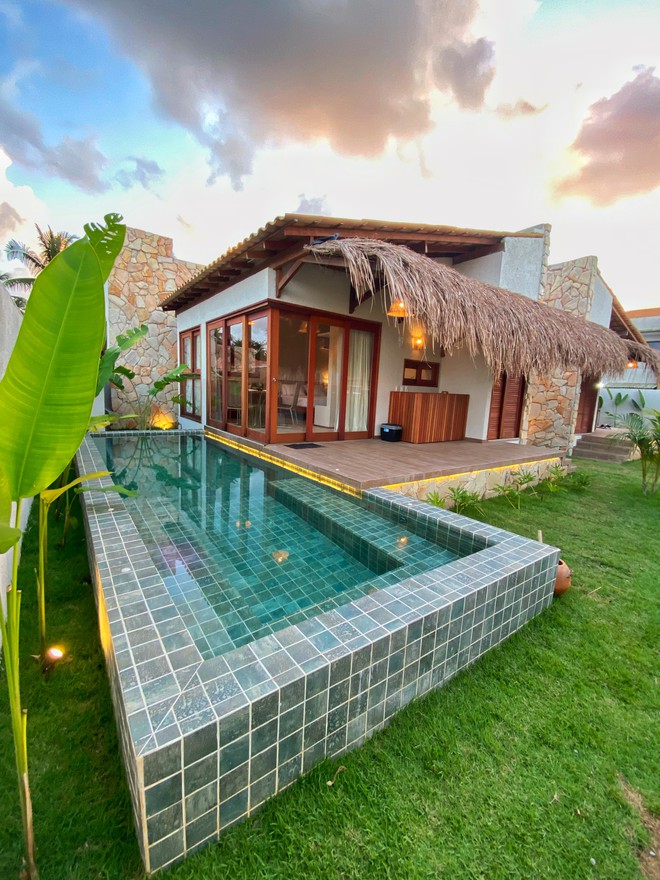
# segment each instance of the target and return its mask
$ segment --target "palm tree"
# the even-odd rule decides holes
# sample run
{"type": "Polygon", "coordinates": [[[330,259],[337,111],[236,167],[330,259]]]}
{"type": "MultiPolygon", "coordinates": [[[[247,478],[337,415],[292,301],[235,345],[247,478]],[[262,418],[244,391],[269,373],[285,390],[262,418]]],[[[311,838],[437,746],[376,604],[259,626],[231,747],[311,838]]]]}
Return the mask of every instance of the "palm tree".
{"type": "Polygon", "coordinates": [[[19,293],[31,291],[35,278],[53,259],[78,237],[64,231],[54,233],[50,225],[45,232],[35,223],[39,245],[38,250],[34,250],[24,243],[11,239],[5,246],[5,255],[7,260],[18,260],[28,269],[29,274],[23,277],[10,277],[5,273],[0,279],[10,293],[16,289],[19,293]]]}

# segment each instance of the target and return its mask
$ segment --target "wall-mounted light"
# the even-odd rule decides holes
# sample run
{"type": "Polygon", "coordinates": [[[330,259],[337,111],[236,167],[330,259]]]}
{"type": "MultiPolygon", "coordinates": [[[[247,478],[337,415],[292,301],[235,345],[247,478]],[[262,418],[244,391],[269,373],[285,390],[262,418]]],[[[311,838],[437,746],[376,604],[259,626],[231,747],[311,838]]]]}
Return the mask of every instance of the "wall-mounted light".
{"type": "Polygon", "coordinates": [[[413,337],[412,346],[414,350],[422,350],[424,347],[424,338],[420,336],[415,336],[417,337],[413,337]]]}
{"type": "Polygon", "coordinates": [[[409,313],[404,302],[402,301],[395,301],[391,303],[389,309],[388,307],[387,315],[394,318],[401,319],[409,317],[409,313]]]}
{"type": "Polygon", "coordinates": [[[627,363],[627,365],[626,365],[628,369],[637,369],[638,367],[638,362],[632,359],[630,359],[627,363]]]}

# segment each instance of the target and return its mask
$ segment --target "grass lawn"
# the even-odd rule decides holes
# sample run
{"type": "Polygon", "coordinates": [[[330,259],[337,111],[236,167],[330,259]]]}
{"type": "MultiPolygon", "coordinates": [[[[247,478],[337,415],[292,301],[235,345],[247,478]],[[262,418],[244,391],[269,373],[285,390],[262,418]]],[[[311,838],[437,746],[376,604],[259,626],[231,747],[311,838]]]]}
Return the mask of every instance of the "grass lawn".
{"type": "MultiPolygon", "coordinates": [[[[541,527],[546,541],[557,545],[575,572],[572,590],[528,626],[440,690],[410,705],[359,751],[321,765],[250,820],[228,831],[220,841],[168,872],[170,880],[280,879],[335,880],[544,878],[640,878],[635,849],[648,845],[648,833],[621,793],[620,778],[641,795],[650,811],[660,813],[658,774],[658,593],[660,549],[660,500],[641,496],[638,465],[583,463],[593,480],[585,492],[560,493],[542,501],[526,497],[518,513],[502,498],[483,503],[484,520],[534,538],[541,527]],[[325,785],[341,763],[345,768],[332,788],[325,785]]],[[[74,659],[44,682],[30,656],[37,648],[34,578],[36,539],[34,526],[25,541],[23,557],[23,695],[30,712],[28,729],[38,861],[42,880],[135,880],[142,875],[96,624],[82,531],[79,526],[65,550],[52,549],[49,622],[53,642],[66,644],[74,659]]],[[[4,676],[0,671],[0,878],[18,877],[21,860],[20,820],[4,676]]],[[[50,529],[55,543],[59,524],[50,529]]]]}

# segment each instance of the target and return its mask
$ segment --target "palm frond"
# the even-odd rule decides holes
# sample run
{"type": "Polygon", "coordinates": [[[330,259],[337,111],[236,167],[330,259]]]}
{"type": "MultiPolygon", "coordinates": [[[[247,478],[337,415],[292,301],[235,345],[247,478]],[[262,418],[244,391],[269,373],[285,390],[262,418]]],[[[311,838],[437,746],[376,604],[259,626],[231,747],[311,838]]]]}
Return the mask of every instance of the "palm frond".
{"type": "Polygon", "coordinates": [[[5,255],[8,260],[16,260],[22,262],[35,276],[43,269],[45,264],[41,261],[36,253],[27,245],[14,239],[10,239],[5,246],[5,255]]]}
{"type": "Polygon", "coordinates": [[[35,225],[41,248],[41,255],[44,265],[50,262],[62,251],[78,237],[65,231],[54,232],[50,226],[44,232],[37,223],[35,225]]]}
{"type": "Polygon", "coordinates": [[[27,293],[32,289],[35,280],[32,276],[16,277],[11,276],[7,273],[0,274],[0,281],[4,286],[12,295],[16,293],[20,294],[27,293]]]}

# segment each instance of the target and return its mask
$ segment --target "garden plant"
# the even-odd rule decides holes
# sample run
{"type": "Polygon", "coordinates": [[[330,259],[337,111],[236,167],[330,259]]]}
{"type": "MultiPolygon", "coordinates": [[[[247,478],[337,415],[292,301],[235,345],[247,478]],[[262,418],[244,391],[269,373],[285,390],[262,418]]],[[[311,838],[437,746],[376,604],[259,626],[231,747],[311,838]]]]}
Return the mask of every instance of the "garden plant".
{"type": "MultiPolygon", "coordinates": [[[[100,355],[105,333],[104,284],[124,241],[125,229],[118,214],[107,214],[104,225],[90,224],[85,227],[86,235],[63,249],[44,267],[35,280],[22,325],[5,374],[0,384],[0,422],[12,425],[12,430],[0,433],[0,552],[6,552],[20,540],[21,502],[46,490],[71,461],[87,430],[96,389],[100,355]]],[[[11,583],[7,592],[7,617],[0,620],[25,846],[25,873],[27,880],[37,879],[27,749],[27,711],[21,700],[19,656],[21,589],[18,579],[18,552],[14,552],[11,583]]]]}

